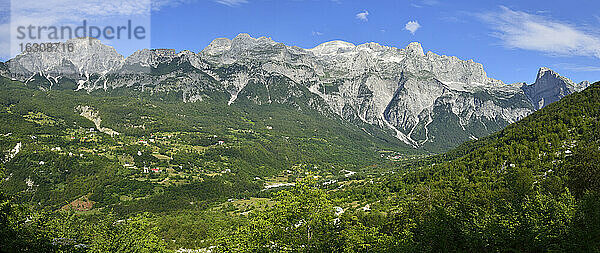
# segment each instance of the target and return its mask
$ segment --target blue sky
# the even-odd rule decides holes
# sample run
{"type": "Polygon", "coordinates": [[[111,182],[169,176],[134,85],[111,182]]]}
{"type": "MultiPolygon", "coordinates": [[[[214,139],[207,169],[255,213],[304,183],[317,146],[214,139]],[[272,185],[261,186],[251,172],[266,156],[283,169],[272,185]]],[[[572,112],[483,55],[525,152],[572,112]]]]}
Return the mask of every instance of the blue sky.
{"type": "MultiPolygon", "coordinates": [[[[413,41],[421,42],[425,51],[456,56],[465,60],[472,59],[483,64],[489,76],[507,82],[533,82],[538,67],[547,66],[577,82],[584,80],[596,81],[600,79],[600,0],[547,1],[454,1],[430,0],[377,1],[317,0],[154,0],[151,18],[151,47],[183,49],[199,52],[217,37],[233,38],[239,33],[248,33],[254,37],[265,36],[286,44],[309,48],[330,40],[343,40],[358,44],[374,42],[389,46],[402,47],[413,41]]],[[[0,22],[6,22],[6,11],[0,11],[0,22]]]]}

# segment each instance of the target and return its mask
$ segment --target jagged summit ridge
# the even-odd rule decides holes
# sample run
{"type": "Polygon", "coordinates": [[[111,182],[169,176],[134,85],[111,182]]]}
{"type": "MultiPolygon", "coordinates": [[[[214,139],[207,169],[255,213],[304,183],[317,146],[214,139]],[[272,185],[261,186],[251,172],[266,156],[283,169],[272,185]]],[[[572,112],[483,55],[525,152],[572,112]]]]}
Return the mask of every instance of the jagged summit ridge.
{"type": "Polygon", "coordinates": [[[318,56],[335,54],[342,53],[346,51],[350,50],[356,47],[354,44],[348,42],[337,40],[335,41],[331,41],[323,43],[311,49],[309,49],[309,51],[318,56]]]}
{"type": "Polygon", "coordinates": [[[290,46],[275,42],[269,38],[263,37],[256,39],[251,37],[247,34],[240,34],[232,40],[224,38],[213,40],[199,55],[215,63],[228,64],[249,59],[267,61],[271,60],[282,61],[295,65],[301,65],[318,68],[317,72],[336,72],[340,69],[345,69],[348,76],[356,76],[369,71],[379,71],[387,69],[390,74],[397,75],[403,71],[417,72],[424,69],[433,72],[446,82],[460,82],[490,85],[503,84],[498,80],[488,78],[481,64],[471,61],[464,61],[457,58],[429,52],[425,54],[420,43],[412,42],[405,48],[400,49],[381,45],[373,42],[357,45],[348,42],[336,40],[323,43],[311,49],[306,49],[290,46]]]}
{"type": "Polygon", "coordinates": [[[207,47],[203,49],[201,53],[209,55],[214,55],[230,49],[232,44],[231,40],[227,38],[218,38],[214,40],[207,46],[207,47]]]}
{"type": "Polygon", "coordinates": [[[559,76],[558,74],[549,68],[547,67],[540,67],[538,71],[537,78],[535,79],[539,79],[543,77],[542,76],[548,73],[555,76],[559,76]]]}

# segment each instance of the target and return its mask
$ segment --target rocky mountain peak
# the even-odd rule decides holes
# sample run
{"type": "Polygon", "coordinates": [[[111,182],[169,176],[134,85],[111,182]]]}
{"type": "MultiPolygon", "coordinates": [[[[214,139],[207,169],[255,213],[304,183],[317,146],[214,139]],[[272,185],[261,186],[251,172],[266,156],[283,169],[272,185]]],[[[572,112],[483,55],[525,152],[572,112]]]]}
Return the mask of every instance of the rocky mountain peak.
{"type": "Polygon", "coordinates": [[[319,45],[312,49],[308,49],[311,51],[316,55],[328,55],[340,53],[348,51],[354,49],[356,46],[353,44],[348,42],[337,40],[335,41],[331,41],[323,43],[319,45]]]}
{"type": "Polygon", "coordinates": [[[247,33],[240,33],[233,39],[236,40],[256,40],[252,37],[247,33]]]}
{"type": "Polygon", "coordinates": [[[131,66],[138,65],[144,67],[157,67],[161,63],[165,63],[171,61],[182,54],[188,54],[183,50],[180,54],[174,49],[143,49],[135,52],[129,56],[125,60],[125,66],[131,66]]]}
{"type": "Polygon", "coordinates": [[[362,44],[356,47],[361,48],[366,48],[371,50],[380,51],[390,49],[389,47],[381,45],[377,43],[373,42],[370,42],[362,44]]]}
{"type": "Polygon", "coordinates": [[[538,72],[537,76],[536,81],[543,78],[547,75],[549,75],[554,78],[560,78],[560,75],[556,72],[552,70],[549,68],[545,67],[541,67],[538,71],[538,72]]]}
{"type": "Polygon", "coordinates": [[[253,44],[258,40],[245,33],[241,33],[232,39],[232,44],[239,45],[249,45],[253,44]]]}
{"type": "Polygon", "coordinates": [[[232,47],[245,48],[250,48],[254,47],[258,45],[273,45],[277,43],[270,38],[264,37],[254,38],[249,35],[250,34],[244,33],[240,33],[231,41],[232,45],[232,47]]]}
{"type": "Polygon", "coordinates": [[[422,46],[419,42],[411,42],[406,48],[406,50],[410,55],[425,56],[422,46]]]}
{"type": "Polygon", "coordinates": [[[104,44],[100,40],[93,38],[73,38],[64,43],[73,45],[73,51],[31,52],[32,53],[24,52],[9,61],[8,64],[13,74],[42,73],[56,78],[60,75],[80,75],[105,74],[120,68],[123,63],[125,58],[112,47],[104,44]]]}
{"type": "Polygon", "coordinates": [[[530,99],[536,110],[537,109],[541,109],[551,103],[558,101],[563,97],[579,90],[574,82],[567,78],[561,76],[556,72],[546,67],[541,67],[538,71],[536,81],[530,85],[526,85],[522,87],[525,93],[530,99]]]}
{"type": "Polygon", "coordinates": [[[283,57],[287,53],[285,51],[290,48],[281,43],[278,43],[267,37],[252,38],[248,33],[241,33],[231,40],[224,38],[214,39],[205,49],[201,51],[199,55],[209,61],[214,63],[229,64],[239,61],[266,60],[278,57],[283,57]]]}
{"type": "Polygon", "coordinates": [[[217,38],[212,41],[207,47],[203,49],[201,53],[209,55],[213,55],[218,54],[230,49],[232,44],[231,40],[227,38],[217,38]]]}
{"type": "Polygon", "coordinates": [[[104,44],[99,40],[95,38],[85,37],[87,38],[73,38],[66,41],[65,44],[74,44],[74,51],[70,52],[69,56],[82,59],[89,59],[94,58],[92,56],[96,56],[101,57],[96,60],[106,60],[107,58],[122,61],[126,58],[123,55],[119,54],[114,47],[104,44]]]}

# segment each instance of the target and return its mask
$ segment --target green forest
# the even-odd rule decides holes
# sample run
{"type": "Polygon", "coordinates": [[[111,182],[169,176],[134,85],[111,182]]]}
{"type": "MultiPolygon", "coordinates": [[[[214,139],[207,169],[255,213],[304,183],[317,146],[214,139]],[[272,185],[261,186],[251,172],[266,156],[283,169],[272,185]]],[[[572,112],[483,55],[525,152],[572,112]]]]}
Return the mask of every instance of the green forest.
{"type": "Polygon", "coordinates": [[[69,90],[44,91],[2,78],[0,82],[0,180],[0,252],[342,252],[600,252],[600,83],[566,97],[487,137],[467,142],[441,155],[411,148],[373,126],[352,124],[330,115],[283,105],[264,106],[243,102],[229,106],[218,101],[180,102],[180,94],[152,94],[122,89],[105,92],[80,93],[69,90]]]}

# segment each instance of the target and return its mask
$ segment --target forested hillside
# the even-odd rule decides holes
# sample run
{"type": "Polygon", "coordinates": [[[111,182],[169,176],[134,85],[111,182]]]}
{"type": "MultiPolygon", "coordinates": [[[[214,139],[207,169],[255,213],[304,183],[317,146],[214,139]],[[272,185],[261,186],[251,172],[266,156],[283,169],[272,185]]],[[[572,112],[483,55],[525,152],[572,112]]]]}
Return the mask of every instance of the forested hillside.
{"type": "Polygon", "coordinates": [[[416,159],[404,150],[391,150],[394,145],[374,136],[364,140],[365,135],[328,118],[312,118],[284,107],[254,115],[240,107],[227,108],[226,117],[201,103],[172,105],[165,96],[147,100],[133,97],[85,95],[86,104],[93,107],[103,119],[99,128],[75,109],[83,101],[68,91],[37,91],[5,81],[3,104],[2,148],[6,151],[1,172],[2,179],[0,244],[2,251],[48,251],[87,252],[129,250],[134,252],[175,250],[180,248],[232,252],[342,252],[495,252],[499,251],[534,252],[598,252],[600,245],[600,82],[550,105],[488,137],[469,142],[445,154],[416,159]],[[122,122],[138,120],[133,115],[140,115],[151,122],[144,128],[125,127],[122,122]],[[89,134],[107,127],[121,134],[112,136],[102,133],[89,134]],[[173,117],[164,112],[178,110],[184,116],[173,117]],[[162,124],[182,125],[178,131],[162,124]],[[127,101],[135,101],[136,106],[120,106],[127,101]],[[111,110],[134,110],[115,114],[111,117],[111,110]],[[143,172],[144,166],[163,170],[143,172]]]}
{"type": "Polygon", "coordinates": [[[245,249],[249,251],[302,249],[311,251],[444,252],[507,252],[597,252],[600,248],[600,83],[596,83],[583,92],[569,96],[487,138],[467,143],[446,154],[416,162],[380,179],[362,180],[340,190],[321,190],[305,185],[277,195],[278,204],[265,213],[256,213],[234,233],[220,241],[220,249],[233,252],[245,249]],[[332,211],[334,203],[344,208],[345,212],[336,216],[332,211]]]}
{"type": "MultiPolygon", "coordinates": [[[[19,230],[28,226],[30,232],[48,240],[56,234],[44,234],[47,218],[57,216],[51,221],[60,224],[69,224],[63,214],[70,211],[78,213],[73,218],[73,223],[90,222],[110,214],[106,224],[132,217],[148,212],[154,228],[160,227],[162,235],[171,233],[172,229],[186,229],[189,223],[173,226],[169,220],[204,216],[206,220],[198,226],[199,231],[215,225],[210,219],[223,219],[227,225],[236,219],[211,210],[227,200],[266,196],[280,188],[294,184],[296,178],[304,177],[305,173],[344,178],[344,173],[369,173],[389,169],[400,159],[410,159],[422,153],[406,146],[400,141],[367,124],[360,128],[333,115],[327,116],[293,106],[279,105],[264,106],[241,102],[229,105],[207,99],[186,104],[180,100],[181,94],[142,92],[126,88],[86,93],[63,89],[48,91],[40,90],[35,86],[0,78],[0,143],[2,170],[0,185],[7,224],[13,224],[19,230]],[[44,217],[29,224],[30,213],[44,217]]],[[[217,226],[209,231],[177,235],[177,240],[170,241],[171,247],[182,246],[199,247],[198,241],[212,237],[212,231],[220,231],[217,226]]],[[[71,246],[79,244],[92,245],[90,234],[83,237],[77,235],[64,243],[71,246]]],[[[0,251],[25,250],[29,242],[10,246],[0,251]]],[[[81,233],[95,233],[99,228],[90,225],[81,233]]]]}
{"type": "Polygon", "coordinates": [[[195,202],[190,209],[214,199],[248,196],[261,189],[264,183],[270,183],[269,178],[285,170],[303,168],[336,174],[343,169],[355,170],[372,165],[383,165],[388,161],[380,156],[380,151],[399,152],[406,154],[418,154],[396,139],[370,128],[371,134],[339,119],[326,117],[286,106],[226,105],[209,101],[186,103],[170,98],[170,93],[152,94],[122,89],[108,93],[100,92],[89,94],[64,90],[46,92],[27,87],[20,83],[2,79],[0,99],[1,107],[0,148],[7,175],[1,186],[5,191],[45,207],[58,208],[85,195],[98,207],[115,206],[123,212],[181,209],[184,203],[195,202]]]}

